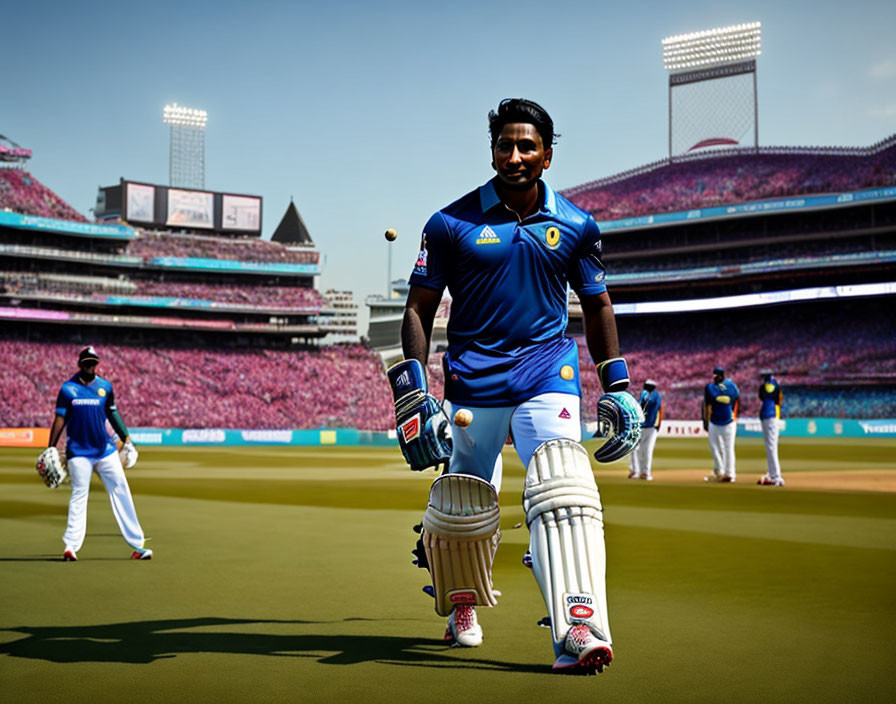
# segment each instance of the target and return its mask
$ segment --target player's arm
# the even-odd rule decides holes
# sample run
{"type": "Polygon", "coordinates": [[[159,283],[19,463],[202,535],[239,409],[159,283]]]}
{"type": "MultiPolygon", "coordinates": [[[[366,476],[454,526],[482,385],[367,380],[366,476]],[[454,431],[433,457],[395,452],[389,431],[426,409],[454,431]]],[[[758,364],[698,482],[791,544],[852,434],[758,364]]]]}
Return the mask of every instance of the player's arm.
{"type": "Polygon", "coordinates": [[[405,358],[388,369],[387,374],[393,394],[396,419],[396,430],[401,451],[412,470],[421,470],[431,467],[437,467],[450,461],[452,446],[450,422],[439,401],[428,392],[426,369],[434,317],[441,299],[442,290],[412,285],[409,291],[401,331],[402,347],[405,358]]]}
{"type": "Polygon", "coordinates": [[[711,413],[711,408],[712,400],[707,388],[704,392],[704,397],[701,408],[702,414],[703,427],[705,431],[708,431],[711,413]]]}
{"type": "Polygon", "coordinates": [[[121,440],[122,444],[119,450],[119,456],[124,469],[129,469],[136,464],[139,454],[136,448],[130,438],[129,433],[117,408],[112,389],[107,392],[106,400],[105,411],[110,424],[115,432],[121,440]]]}
{"type": "Polygon", "coordinates": [[[417,359],[425,366],[428,359],[432,330],[435,316],[442,297],[442,291],[419,286],[411,286],[409,291],[401,329],[402,348],[405,359],[417,359]]]}
{"type": "Polygon", "coordinates": [[[105,407],[105,412],[111,426],[124,444],[130,440],[128,431],[118,410],[115,401],[113,392],[111,388],[106,397],[107,399],[105,407]]]}
{"type": "Polygon", "coordinates": [[[50,428],[48,443],[48,447],[56,447],[66,422],[65,417],[57,413],[55,415],[50,428]]]}
{"type": "Polygon", "coordinates": [[[603,394],[598,402],[598,434],[610,438],[593,454],[599,462],[610,462],[623,458],[632,451],[639,441],[644,417],[641,407],[631,394],[626,391],[629,384],[629,376],[626,362],[619,354],[618,334],[612,305],[608,292],[604,292],[587,295],[580,294],[586,344],[596,367],[603,394]]]}

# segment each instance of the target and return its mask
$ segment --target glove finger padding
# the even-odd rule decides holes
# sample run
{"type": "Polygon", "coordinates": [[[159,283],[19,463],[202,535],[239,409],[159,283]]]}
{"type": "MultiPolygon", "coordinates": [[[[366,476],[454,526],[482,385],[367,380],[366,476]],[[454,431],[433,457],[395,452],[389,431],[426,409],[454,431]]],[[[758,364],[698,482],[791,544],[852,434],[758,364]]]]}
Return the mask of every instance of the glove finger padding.
{"type": "Polygon", "coordinates": [[[36,466],[37,471],[46,485],[51,488],[56,488],[66,480],[67,474],[65,458],[60,456],[56,447],[51,446],[42,452],[37,461],[36,466]]]}
{"type": "Polygon", "coordinates": [[[610,437],[594,453],[595,459],[600,462],[611,462],[621,459],[630,453],[638,444],[641,434],[641,425],[644,419],[643,412],[634,397],[629,392],[613,392],[602,395],[597,404],[598,418],[598,430],[595,436],[610,437]]]}

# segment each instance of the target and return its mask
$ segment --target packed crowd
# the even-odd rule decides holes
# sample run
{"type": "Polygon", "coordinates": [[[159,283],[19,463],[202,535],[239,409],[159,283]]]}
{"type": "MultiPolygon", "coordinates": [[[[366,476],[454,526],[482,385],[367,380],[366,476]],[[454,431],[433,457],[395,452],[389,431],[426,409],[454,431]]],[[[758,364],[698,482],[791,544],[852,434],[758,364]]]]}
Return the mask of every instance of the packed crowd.
{"type": "Polygon", "coordinates": [[[0,168],[0,210],[8,210],[27,215],[83,222],[88,220],[29,173],[17,168],[0,168]]]}
{"type": "Polygon", "coordinates": [[[839,154],[785,153],[746,153],[679,162],[657,164],[655,168],[619,180],[607,179],[564,192],[576,205],[592,213],[599,220],[612,220],[643,215],[711,207],[787,196],[845,192],[877,187],[896,185],[896,143],[870,156],[839,154]]]}
{"type": "MultiPolygon", "coordinates": [[[[242,350],[223,351],[216,349],[161,347],[148,348],[111,344],[96,345],[102,360],[98,373],[112,381],[123,419],[131,427],[226,428],[282,428],[289,429],[346,427],[385,431],[394,425],[391,395],[379,356],[360,345],[340,345],[304,351],[242,350]]],[[[47,427],[51,420],[58,387],[76,371],[77,352],[82,345],[12,340],[0,340],[0,353],[17,364],[0,367],[0,388],[18,390],[0,397],[0,416],[3,427],[47,427]]]]}
{"type": "Polygon", "coordinates": [[[13,293],[19,296],[52,296],[70,300],[74,297],[81,301],[106,302],[109,295],[122,295],[141,297],[187,299],[212,303],[211,307],[239,306],[265,310],[286,309],[311,314],[318,313],[330,305],[316,289],[306,287],[241,284],[217,284],[168,281],[153,281],[58,275],[0,271],[0,293],[13,293]]]}
{"type": "MultiPolygon", "coordinates": [[[[360,345],[338,345],[312,350],[292,351],[151,347],[105,344],[97,346],[103,359],[100,373],[113,381],[125,421],[136,427],[334,428],[343,427],[382,431],[394,427],[391,397],[379,356],[360,345]]],[[[664,400],[665,418],[699,420],[703,386],[710,380],[712,366],[721,363],[742,391],[741,416],[757,416],[759,371],[767,367],[776,370],[785,390],[785,415],[866,418],[896,418],[896,340],[883,331],[838,343],[816,339],[800,343],[771,331],[747,345],[719,346],[710,335],[676,339],[630,335],[625,349],[636,394],[647,377],[657,378],[664,400]],[[892,380],[874,387],[860,382],[871,374],[892,380]]],[[[80,344],[0,340],[0,355],[17,363],[0,367],[0,388],[18,390],[0,397],[0,426],[47,427],[59,385],[75,371],[74,361],[80,344]]],[[[592,422],[600,392],[584,344],[580,339],[584,420],[592,422]]],[[[443,390],[441,354],[433,354],[428,367],[431,391],[440,398],[443,390]]]]}
{"type": "Polygon", "coordinates": [[[138,230],[136,236],[128,245],[126,254],[145,258],[160,257],[202,258],[223,259],[247,262],[260,262],[310,264],[317,264],[319,260],[319,252],[313,249],[303,250],[285,247],[278,243],[251,237],[214,237],[203,235],[193,235],[178,233],[138,230]]]}
{"type": "Polygon", "coordinates": [[[188,283],[169,281],[137,281],[137,295],[144,296],[183,298],[205,300],[219,303],[266,308],[278,308],[301,309],[311,313],[318,312],[327,305],[322,295],[315,289],[306,287],[288,286],[269,286],[265,285],[188,283]]]}

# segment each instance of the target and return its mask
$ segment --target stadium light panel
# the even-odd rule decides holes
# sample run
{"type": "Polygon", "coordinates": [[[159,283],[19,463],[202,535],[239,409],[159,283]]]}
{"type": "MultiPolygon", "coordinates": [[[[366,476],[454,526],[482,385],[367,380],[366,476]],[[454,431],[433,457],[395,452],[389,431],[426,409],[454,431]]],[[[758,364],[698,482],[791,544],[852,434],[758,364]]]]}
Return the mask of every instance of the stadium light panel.
{"type": "Polygon", "coordinates": [[[749,60],[759,56],[761,52],[761,22],[753,22],[669,37],[662,40],[664,63],[666,69],[673,72],[690,70],[749,60]]]}
{"type": "Polygon", "coordinates": [[[207,112],[203,110],[189,108],[175,104],[164,106],[163,117],[164,123],[177,126],[194,127],[204,129],[207,123],[207,112]]]}

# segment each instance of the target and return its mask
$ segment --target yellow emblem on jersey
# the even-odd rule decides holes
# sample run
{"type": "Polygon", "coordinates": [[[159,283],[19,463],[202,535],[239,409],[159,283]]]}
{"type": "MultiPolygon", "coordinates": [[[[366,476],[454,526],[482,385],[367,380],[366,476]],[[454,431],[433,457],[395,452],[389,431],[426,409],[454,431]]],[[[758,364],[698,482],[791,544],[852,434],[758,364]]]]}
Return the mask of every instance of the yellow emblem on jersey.
{"type": "Polygon", "coordinates": [[[573,368],[569,365],[565,365],[560,369],[560,374],[561,378],[568,381],[573,379],[575,374],[573,368]]]}
{"type": "Polygon", "coordinates": [[[553,226],[548,228],[545,234],[545,241],[549,248],[554,249],[559,245],[560,239],[560,232],[559,228],[553,226]]]}
{"type": "Polygon", "coordinates": [[[765,383],[765,390],[767,393],[771,393],[775,390],[775,385],[771,383],[767,383],[766,385],[765,383]]]}
{"type": "Polygon", "coordinates": [[[716,397],[716,401],[720,403],[727,404],[731,402],[730,396],[726,395],[720,395],[716,397]]]}
{"type": "Polygon", "coordinates": [[[101,388],[97,391],[97,393],[100,397],[104,397],[106,394],[106,393],[105,389],[101,388]]]}

